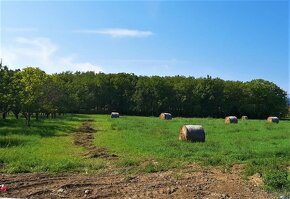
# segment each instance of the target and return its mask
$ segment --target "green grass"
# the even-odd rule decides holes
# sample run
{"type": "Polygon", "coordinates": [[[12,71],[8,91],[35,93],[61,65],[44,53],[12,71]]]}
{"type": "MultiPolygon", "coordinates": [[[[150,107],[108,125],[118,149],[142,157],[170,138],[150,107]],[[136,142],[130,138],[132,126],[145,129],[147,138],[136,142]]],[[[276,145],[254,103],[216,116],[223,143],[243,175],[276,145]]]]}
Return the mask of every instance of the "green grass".
{"type": "MultiPolygon", "coordinates": [[[[0,120],[0,166],[0,172],[12,173],[27,172],[41,172],[45,171],[54,172],[58,172],[76,170],[80,170],[86,167],[90,167],[91,165],[90,161],[82,158],[81,154],[84,149],[73,144],[73,135],[74,129],[80,125],[82,120],[89,119],[89,116],[83,116],[80,115],[76,116],[68,116],[55,119],[40,120],[39,122],[33,121],[32,127],[26,127],[25,124],[24,119],[14,120],[16,119],[7,119],[6,121],[0,120]]],[[[99,160],[94,164],[96,165],[101,161],[99,160]]]]}
{"type": "MultiPolygon", "coordinates": [[[[270,169],[273,172],[283,172],[287,174],[286,167],[290,165],[290,120],[282,121],[278,124],[268,124],[263,120],[253,120],[241,121],[237,124],[225,125],[223,119],[180,118],[176,118],[170,121],[163,121],[153,117],[139,117],[125,116],[118,119],[112,119],[101,116],[97,116],[96,123],[100,130],[95,141],[96,145],[106,147],[112,152],[120,156],[119,166],[123,166],[125,171],[138,172],[138,171],[151,172],[166,170],[197,162],[204,165],[221,166],[230,166],[234,164],[246,164],[245,175],[252,175],[258,172],[267,177],[270,169]],[[206,132],[206,143],[198,143],[182,142],[178,140],[178,136],[179,128],[185,124],[202,124],[206,132]]],[[[287,182],[280,186],[279,182],[272,184],[269,176],[270,187],[277,189],[287,189],[290,183],[289,177],[287,182]]]]}
{"type": "Polygon", "coordinates": [[[24,120],[9,119],[5,121],[0,120],[0,162],[5,165],[0,171],[12,173],[19,172],[49,171],[53,172],[66,171],[96,171],[104,169],[108,166],[115,167],[120,171],[126,173],[153,172],[162,171],[174,168],[179,168],[188,164],[199,163],[204,165],[229,167],[234,164],[246,164],[245,175],[249,176],[258,172],[262,175],[269,190],[289,190],[290,178],[289,170],[285,169],[290,165],[290,120],[285,120],[277,124],[268,124],[263,120],[253,120],[241,121],[237,124],[225,125],[223,119],[175,118],[170,121],[162,121],[155,117],[143,117],[125,116],[114,120],[105,115],[73,115],[62,118],[43,120],[39,122],[33,122],[31,128],[24,127],[24,120]],[[104,147],[118,156],[118,160],[94,159],[86,159],[81,156],[84,149],[73,144],[73,129],[81,124],[83,119],[94,119],[97,131],[95,141],[96,146],[104,147]],[[202,124],[206,132],[206,143],[199,143],[182,142],[178,140],[179,128],[185,124],[202,124]]]}

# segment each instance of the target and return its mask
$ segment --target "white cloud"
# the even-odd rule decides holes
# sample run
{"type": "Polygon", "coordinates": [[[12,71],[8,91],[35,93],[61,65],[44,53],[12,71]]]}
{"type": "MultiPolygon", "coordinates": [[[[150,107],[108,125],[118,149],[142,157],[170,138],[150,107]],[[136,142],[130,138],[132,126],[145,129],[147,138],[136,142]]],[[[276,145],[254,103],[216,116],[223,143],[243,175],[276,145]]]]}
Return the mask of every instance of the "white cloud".
{"type": "Polygon", "coordinates": [[[48,38],[43,37],[33,38],[29,38],[19,37],[15,39],[8,46],[2,46],[1,49],[1,55],[0,55],[3,59],[3,64],[5,64],[12,68],[22,68],[26,66],[31,66],[38,67],[47,72],[50,73],[60,72],[69,70],[70,71],[89,71],[87,70],[98,72],[102,71],[101,67],[89,62],[76,62],[77,55],[60,56],[58,52],[59,47],[48,38]]]}
{"type": "Polygon", "coordinates": [[[114,59],[100,60],[102,65],[106,66],[106,72],[113,73],[124,72],[129,73],[133,73],[137,75],[146,75],[150,76],[155,75],[167,76],[179,74],[178,72],[182,67],[187,66],[189,65],[189,61],[185,60],[179,60],[175,58],[162,59],[148,58],[137,58],[133,59],[114,59]],[[178,67],[178,70],[175,69],[178,67]]]}
{"type": "Polygon", "coordinates": [[[61,66],[69,68],[73,68],[75,72],[76,71],[80,71],[84,72],[88,71],[103,72],[103,69],[99,66],[96,65],[89,62],[75,62],[76,56],[72,56],[70,57],[66,57],[59,59],[59,62],[61,66]]]}
{"type": "Polygon", "coordinates": [[[107,29],[89,30],[77,30],[73,32],[83,33],[94,34],[99,34],[108,35],[112,37],[145,37],[152,36],[153,34],[153,32],[149,31],[144,31],[138,30],[126,29],[117,28],[113,29],[107,29]]]}

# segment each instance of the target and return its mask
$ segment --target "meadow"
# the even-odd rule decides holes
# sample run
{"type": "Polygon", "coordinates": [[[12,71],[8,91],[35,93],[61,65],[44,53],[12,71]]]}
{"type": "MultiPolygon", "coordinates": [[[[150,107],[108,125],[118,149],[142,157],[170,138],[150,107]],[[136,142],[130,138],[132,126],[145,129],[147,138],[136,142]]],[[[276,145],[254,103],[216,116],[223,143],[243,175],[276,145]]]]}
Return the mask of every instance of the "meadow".
{"type": "Polygon", "coordinates": [[[107,115],[68,115],[54,119],[33,121],[30,127],[26,127],[24,119],[14,119],[0,120],[0,172],[5,173],[44,172],[104,172],[108,168],[115,168],[119,173],[132,174],[154,172],[178,169],[190,164],[199,164],[205,166],[217,166],[225,169],[236,164],[245,164],[245,177],[260,173],[269,189],[289,189],[290,179],[289,167],[290,163],[290,120],[283,120],[278,124],[267,124],[265,120],[240,120],[238,124],[225,125],[223,119],[203,118],[175,118],[171,120],[160,120],[156,117],[122,116],[116,119],[112,119],[107,115]],[[111,153],[116,155],[117,159],[95,158],[86,158],[81,155],[86,149],[73,143],[75,130],[84,120],[93,120],[95,131],[94,145],[105,148],[111,153]],[[178,140],[179,128],[185,124],[200,124],[204,127],[206,134],[206,143],[192,143],[178,140]]]}

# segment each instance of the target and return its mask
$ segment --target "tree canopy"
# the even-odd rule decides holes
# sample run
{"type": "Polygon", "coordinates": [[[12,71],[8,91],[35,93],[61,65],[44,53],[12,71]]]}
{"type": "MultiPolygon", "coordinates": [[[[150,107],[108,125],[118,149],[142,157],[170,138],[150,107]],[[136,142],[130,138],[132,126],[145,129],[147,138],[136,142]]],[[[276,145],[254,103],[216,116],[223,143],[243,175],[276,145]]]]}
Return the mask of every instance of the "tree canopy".
{"type": "Polygon", "coordinates": [[[29,126],[30,117],[34,114],[37,120],[39,114],[48,116],[55,117],[57,113],[108,113],[112,111],[117,111],[122,114],[135,115],[155,116],[163,112],[170,112],[175,116],[198,117],[223,117],[227,115],[237,115],[235,116],[247,115],[251,118],[263,118],[273,115],[281,117],[287,114],[287,93],[273,83],[262,79],[258,79],[247,82],[235,81],[227,81],[217,78],[213,78],[209,76],[203,78],[199,78],[180,76],[165,77],[153,76],[137,76],[133,74],[122,73],[114,74],[109,74],[89,72],[64,72],[50,75],[46,73],[38,68],[28,67],[21,70],[12,70],[5,66],[0,66],[0,111],[5,119],[7,112],[13,112],[17,118],[19,113],[23,114],[27,120],[29,126]]]}

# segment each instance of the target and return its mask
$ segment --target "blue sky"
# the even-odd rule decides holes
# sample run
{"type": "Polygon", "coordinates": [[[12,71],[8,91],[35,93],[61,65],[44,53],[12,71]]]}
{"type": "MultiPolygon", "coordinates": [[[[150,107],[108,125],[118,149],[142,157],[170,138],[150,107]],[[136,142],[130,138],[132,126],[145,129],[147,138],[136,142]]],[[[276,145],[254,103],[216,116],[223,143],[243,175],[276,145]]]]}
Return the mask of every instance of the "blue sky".
{"type": "Polygon", "coordinates": [[[247,81],[253,79],[261,78],[272,81],[285,90],[290,90],[289,75],[289,5],[288,1],[250,1],[245,1],[120,1],[55,1],[51,2],[29,1],[1,1],[1,55],[4,63],[14,68],[21,68],[28,65],[39,67],[49,73],[59,72],[67,70],[76,71],[94,70],[109,73],[126,72],[141,75],[182,75],[199,77],[209,75],[228,80],[234,80],[247,81]]]}

